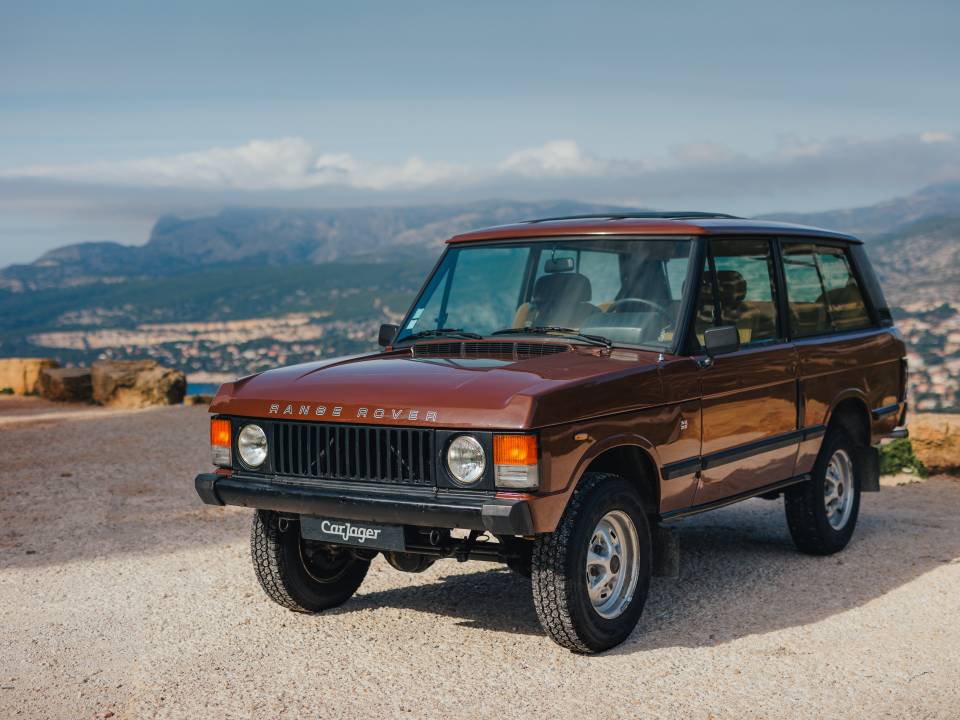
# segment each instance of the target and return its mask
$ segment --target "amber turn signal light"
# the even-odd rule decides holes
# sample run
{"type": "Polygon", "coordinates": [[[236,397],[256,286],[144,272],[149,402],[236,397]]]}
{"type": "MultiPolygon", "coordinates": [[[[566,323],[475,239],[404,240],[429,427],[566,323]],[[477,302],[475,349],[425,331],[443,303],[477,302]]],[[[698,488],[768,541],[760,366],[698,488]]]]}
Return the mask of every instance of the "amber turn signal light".
{"type": "Polygon", "coordinates": [[[214,465],[222,467],[231,467],[231,450],[232,428],[229,420],[221,418],[214,418],[211,420],[210,433],[212,460],[214,465]]]}
{"type": "Polygon", "coordinates": [[[537,439],[535,435],[517,435],[495,434],[494,442],[495,483],[497,487],[522,490],[535,490],[539,487],[538,454],[537,439]]]}
{"type": "Polygon", "coordinates": [[[518,465],[526,465],[537,464],[537,446],[536,435],[494,435],[494,456],[495,464],[518,465]]]}

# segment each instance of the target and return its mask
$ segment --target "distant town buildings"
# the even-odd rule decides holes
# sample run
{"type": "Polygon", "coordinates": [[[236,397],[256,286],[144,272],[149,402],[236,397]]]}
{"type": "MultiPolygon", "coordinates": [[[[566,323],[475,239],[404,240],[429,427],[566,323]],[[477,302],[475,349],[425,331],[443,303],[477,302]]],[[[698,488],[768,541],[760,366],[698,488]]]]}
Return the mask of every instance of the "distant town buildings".
{"type": "Polygon", "coordinates": [[[960,406],[960,305],[951,302],[941,303],[925,301],[905,305],[897,310],[896,323],[908,346],[909,382],[911,407],[918,411],[934,411],[957,410],[960,406]]]}
{"type": "MultiPolygon", "coordinates": [[[[62,331],[39,334],[29,338],[31,343],[44,349],[68,351],[66,362],[152,357],[164,365],[184,370],[194,383],[220,382],[278,366],[306,362],[320,358],[364,352],[373,349],[380,322],[399,322],[401,314],[378,304],[375,314],[357,320],[334,320],[329,312],[298,313],[283,316],[219,322],[141,324],[132,329],[94,327],[84,331],[62,331]]],[[[920,412],[960,410],[960,303],[920,301],[896,308],[897,325],[908,346],[911,407],[920,412]]]]}

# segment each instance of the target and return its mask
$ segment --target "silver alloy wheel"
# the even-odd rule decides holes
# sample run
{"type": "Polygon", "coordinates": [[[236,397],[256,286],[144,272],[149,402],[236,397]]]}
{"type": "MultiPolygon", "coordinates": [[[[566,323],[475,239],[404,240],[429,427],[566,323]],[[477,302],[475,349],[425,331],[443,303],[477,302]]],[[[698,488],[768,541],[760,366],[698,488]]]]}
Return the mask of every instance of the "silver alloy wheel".
{"type": "Polygon", "coordinates": [[[845,449],[837,449],[831,457],[825,470],[824,498],[827,520],[833,529],[840,530],[844,528],[850,518],[854,503],[854,473],[852,460],[845,449]]]}
{"type": "Polygon", "coordinates": [[[639,576],[639,537],[634,523],[627,513],[619,510],[609,512],[600,519],[592,534],[586,560],[586,577],[587,593],[596,612],[605,619],[613,619],[622,614],[632,600],[639,576]]]}

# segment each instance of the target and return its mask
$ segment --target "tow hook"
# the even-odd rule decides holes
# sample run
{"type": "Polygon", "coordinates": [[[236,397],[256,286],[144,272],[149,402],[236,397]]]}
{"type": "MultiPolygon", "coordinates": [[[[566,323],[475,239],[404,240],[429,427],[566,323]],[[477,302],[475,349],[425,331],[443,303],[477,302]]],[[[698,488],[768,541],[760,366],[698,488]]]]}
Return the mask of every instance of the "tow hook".
{"type": "Polygon", "coordinates": [[[291,522],[290,518],[284,517],[280,517],[278,520],[278,530],[281,532],[287,532],[290,528],[291,522]]]}
{"type": "Polygon", "coordinates": [[[465,541],[461,548],[456,551],[456,558],[458,562],[465,562],[469,559],[470,553],[476,543],[478,538],[485,531],[471,530],[468,537],[465,541]]]}

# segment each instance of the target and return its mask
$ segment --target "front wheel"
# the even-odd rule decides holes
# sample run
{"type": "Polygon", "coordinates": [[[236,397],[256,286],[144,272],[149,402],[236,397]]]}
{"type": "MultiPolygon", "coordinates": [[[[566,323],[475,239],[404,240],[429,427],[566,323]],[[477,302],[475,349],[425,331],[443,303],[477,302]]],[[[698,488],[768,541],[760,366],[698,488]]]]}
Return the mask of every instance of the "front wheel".
{"type": "Polygon", "coordinates": [[[266,595],[284,607],[299,612],[314,613],[341,605],[355,593],[364,579],[370,564],[369,560],[357,557],[349,548],[302,539],[298,520],[285,517],[282,530],[280,518],[275,512],[257,510],[254,515],[251,530],[251,554],[257,578],[266,595]]]}
{"type": "Polygon", "coordinates": [[[859,469],[855,464],[858,455],[855,442],[847,430],[838,424],[828,431],[809,481],[792,486],[785,491],[785,508],[789,529],[795,544],[802,552],[818,555],[828,555],[842,550],[852,538],[858,517],[860,502],[859,469]]]}
{"type": "Polygon", "coordinates": [[[590,653],[602,651],[621,643],[630,635],[639,620],[649,590],[652,562],[651,542],[648,522],[636,490],[626,480],[614,475],[590,473],[583,477],[555,531],[538,537],[534,547],[532,561],[532,584],[534,604],[541,624],[555,642],[575,652],[590,653]]]}

